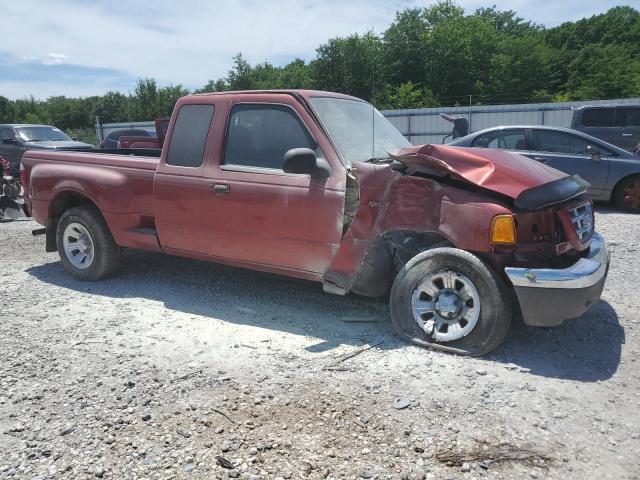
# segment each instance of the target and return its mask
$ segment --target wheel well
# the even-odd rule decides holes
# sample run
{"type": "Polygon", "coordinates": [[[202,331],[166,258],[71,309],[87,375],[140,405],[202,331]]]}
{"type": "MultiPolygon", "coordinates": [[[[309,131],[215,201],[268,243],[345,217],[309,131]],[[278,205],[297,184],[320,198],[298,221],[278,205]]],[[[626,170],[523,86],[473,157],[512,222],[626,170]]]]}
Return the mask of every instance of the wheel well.
{"type": "Polygon", "coordinates": [[[46,228],[46,252],[53,252],[57,250],[57,242],[56,233],[58,221],[64,212],[72,208],[84,205],[90,205],[98,208],[91,200],[79,193],[70,191],[61,192],[50,204],[49,213],[46,228]]]}
{"type": "Polygon", "coordinates": [[[611,196],[610,201],[618,207],[622,207],[619,205],[618,194],[619,189],[622,183],[630,179],[635,178],[640,178],[640,174],[636,173],[625,176],[616,183],[611,192],[611,196]]]}
{"type": "Polygon", "coordinates": [[[385,295],[389,290],[398,272],[409,260],[419,253],[433,248],[454,246],[441,234],[436,232],[425,232],[400,230],[386,232],[376,237],[360,265],[350,290],[357,294],[375,297],[385,295]]]}
{"type": "Polygon", "coordinates": [[[616,183],[613,189],[614,194],[619,187],[623,182],[632,178],[640,178],[640,173],[633,173],[622,178],[616,183]]]}

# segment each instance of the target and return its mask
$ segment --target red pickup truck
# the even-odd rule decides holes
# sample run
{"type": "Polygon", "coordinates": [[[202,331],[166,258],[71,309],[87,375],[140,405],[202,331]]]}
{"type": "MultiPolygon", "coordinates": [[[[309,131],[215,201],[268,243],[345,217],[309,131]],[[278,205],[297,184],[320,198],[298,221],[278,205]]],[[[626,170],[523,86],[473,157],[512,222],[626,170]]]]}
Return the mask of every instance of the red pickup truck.
{"type": "Polygon", "coordinates": [[[346,95],[316,91],[252,91],[194,95],[178,100],[162,151],[123,149],[118,154],[27,151],[22,160],[22,175],[28,207],[36,221],[45,226],[47,252],[58,250],[64,269],[78,279],[94,281],[113,273],[118,265],[122,248],[136,248],[245,267],[321,282],[326,292],[343,295],[350,292],[373,297],[389,295],[392,322],[401,336],[415,344],[475,355],[487,353],[503,342],[513,318],[521,315],[526,325],[553,326],[580,315],[601,297],[610,257],[602,237],[594,232],[594,217],[585,182],[510,152],[431,145],[413,146],[370,104],[346,95]]]}

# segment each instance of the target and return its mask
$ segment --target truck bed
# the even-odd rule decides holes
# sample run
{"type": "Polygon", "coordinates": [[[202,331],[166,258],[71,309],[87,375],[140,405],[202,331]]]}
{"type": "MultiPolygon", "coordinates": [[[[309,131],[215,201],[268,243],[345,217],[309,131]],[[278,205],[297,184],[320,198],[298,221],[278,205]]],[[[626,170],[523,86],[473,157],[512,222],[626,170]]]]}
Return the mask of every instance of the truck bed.
{"type": "Polygon", "coordinates": [[[25,152],[22,162],[32,185],[38,185],[34,192],[29,192],[29,206],[35,220],[45,225],[48,217],[57,215],[49,210],[73,203],[73,195],[79,195],[89,199],[96,205],[111,228],[112,235],[118,244],[123,246],[158,250],[153,203],[153,185],[155,172],[160,159],[161,150],[132,150],[114,149],[108,152],[100,151],[77,152],[34,150],[25,152]]]}

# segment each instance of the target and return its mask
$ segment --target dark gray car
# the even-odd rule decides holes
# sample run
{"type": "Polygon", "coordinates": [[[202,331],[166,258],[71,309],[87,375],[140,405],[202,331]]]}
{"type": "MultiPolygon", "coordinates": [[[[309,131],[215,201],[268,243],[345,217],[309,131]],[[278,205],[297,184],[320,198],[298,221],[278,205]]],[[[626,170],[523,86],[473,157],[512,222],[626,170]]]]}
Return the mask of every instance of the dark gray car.
{"type": "Polygon", "coordinates": [[[640,146],[640,105],[633,105],[625,104],[623,105],[591,106],[577,107],[573,112],[571,128],[580,131],[629,151],[633,151],[640,146]]]}
{"type": "Polygon", "coordinates": [[[596,200],[613,202],[622,209],[640,212],[640,157],[620,148],[586,134],[562,127],[538,126],[506,126],[491,128],[476,132],[451,142],[451,146],[506,149],[546,164],[569,174],[577,174],[590,183],[589,194],[596,200]]]}
{"type": "Polygon", "coordinates": [[[90,144],[74,141],[58,128],[46,125],[18,124],[0,124],[0,156],[5,158],[10,162],[11,166],[12,175],[19,174],[19,169],[20,161],[24,152],[28,149],[40,149],[55,150],[59,149],[70,150],[86,150],[94,147],[90,144]]]}

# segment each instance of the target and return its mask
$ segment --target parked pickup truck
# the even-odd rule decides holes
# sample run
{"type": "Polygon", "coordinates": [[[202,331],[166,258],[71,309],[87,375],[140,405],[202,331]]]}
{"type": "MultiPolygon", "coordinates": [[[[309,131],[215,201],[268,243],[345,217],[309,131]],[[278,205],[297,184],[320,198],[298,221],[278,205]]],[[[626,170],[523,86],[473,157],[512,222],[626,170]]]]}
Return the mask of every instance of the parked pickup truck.
{"type": "Polygon", "coordinates": [[[170,118],[163,117],[155,119],[155,126],[156,136],[124,135],[119,137],[116,148],[157,149],[162,149],[170,121],[170,118]]]}
{"type": "Polygon", "coordinates": [[[389,295],[392,322],[401,336],[415,344],[475,355],[487,353],[503,342],[513,318],[521,315],[527,325],[554,326],[582,314],[601,297],[610,259],[603,238],[595,232],[592,205],[585,195],[587,184],[582,180],[507,151],[429,145],[413,146],[370,104],[349,96],[319,91],[256,91],[193,95],[178,100],[162,151],[114,150],[114,154],[26,151],[22,161],[22,179],[29,208],[35,220],[46,228],[46,251],[58,251],[65,270],[77,279],[95,281],[115,272],[123,247],[163,252],[317,281],[331,294],[354,293],[374,297],[389,295]]]}

